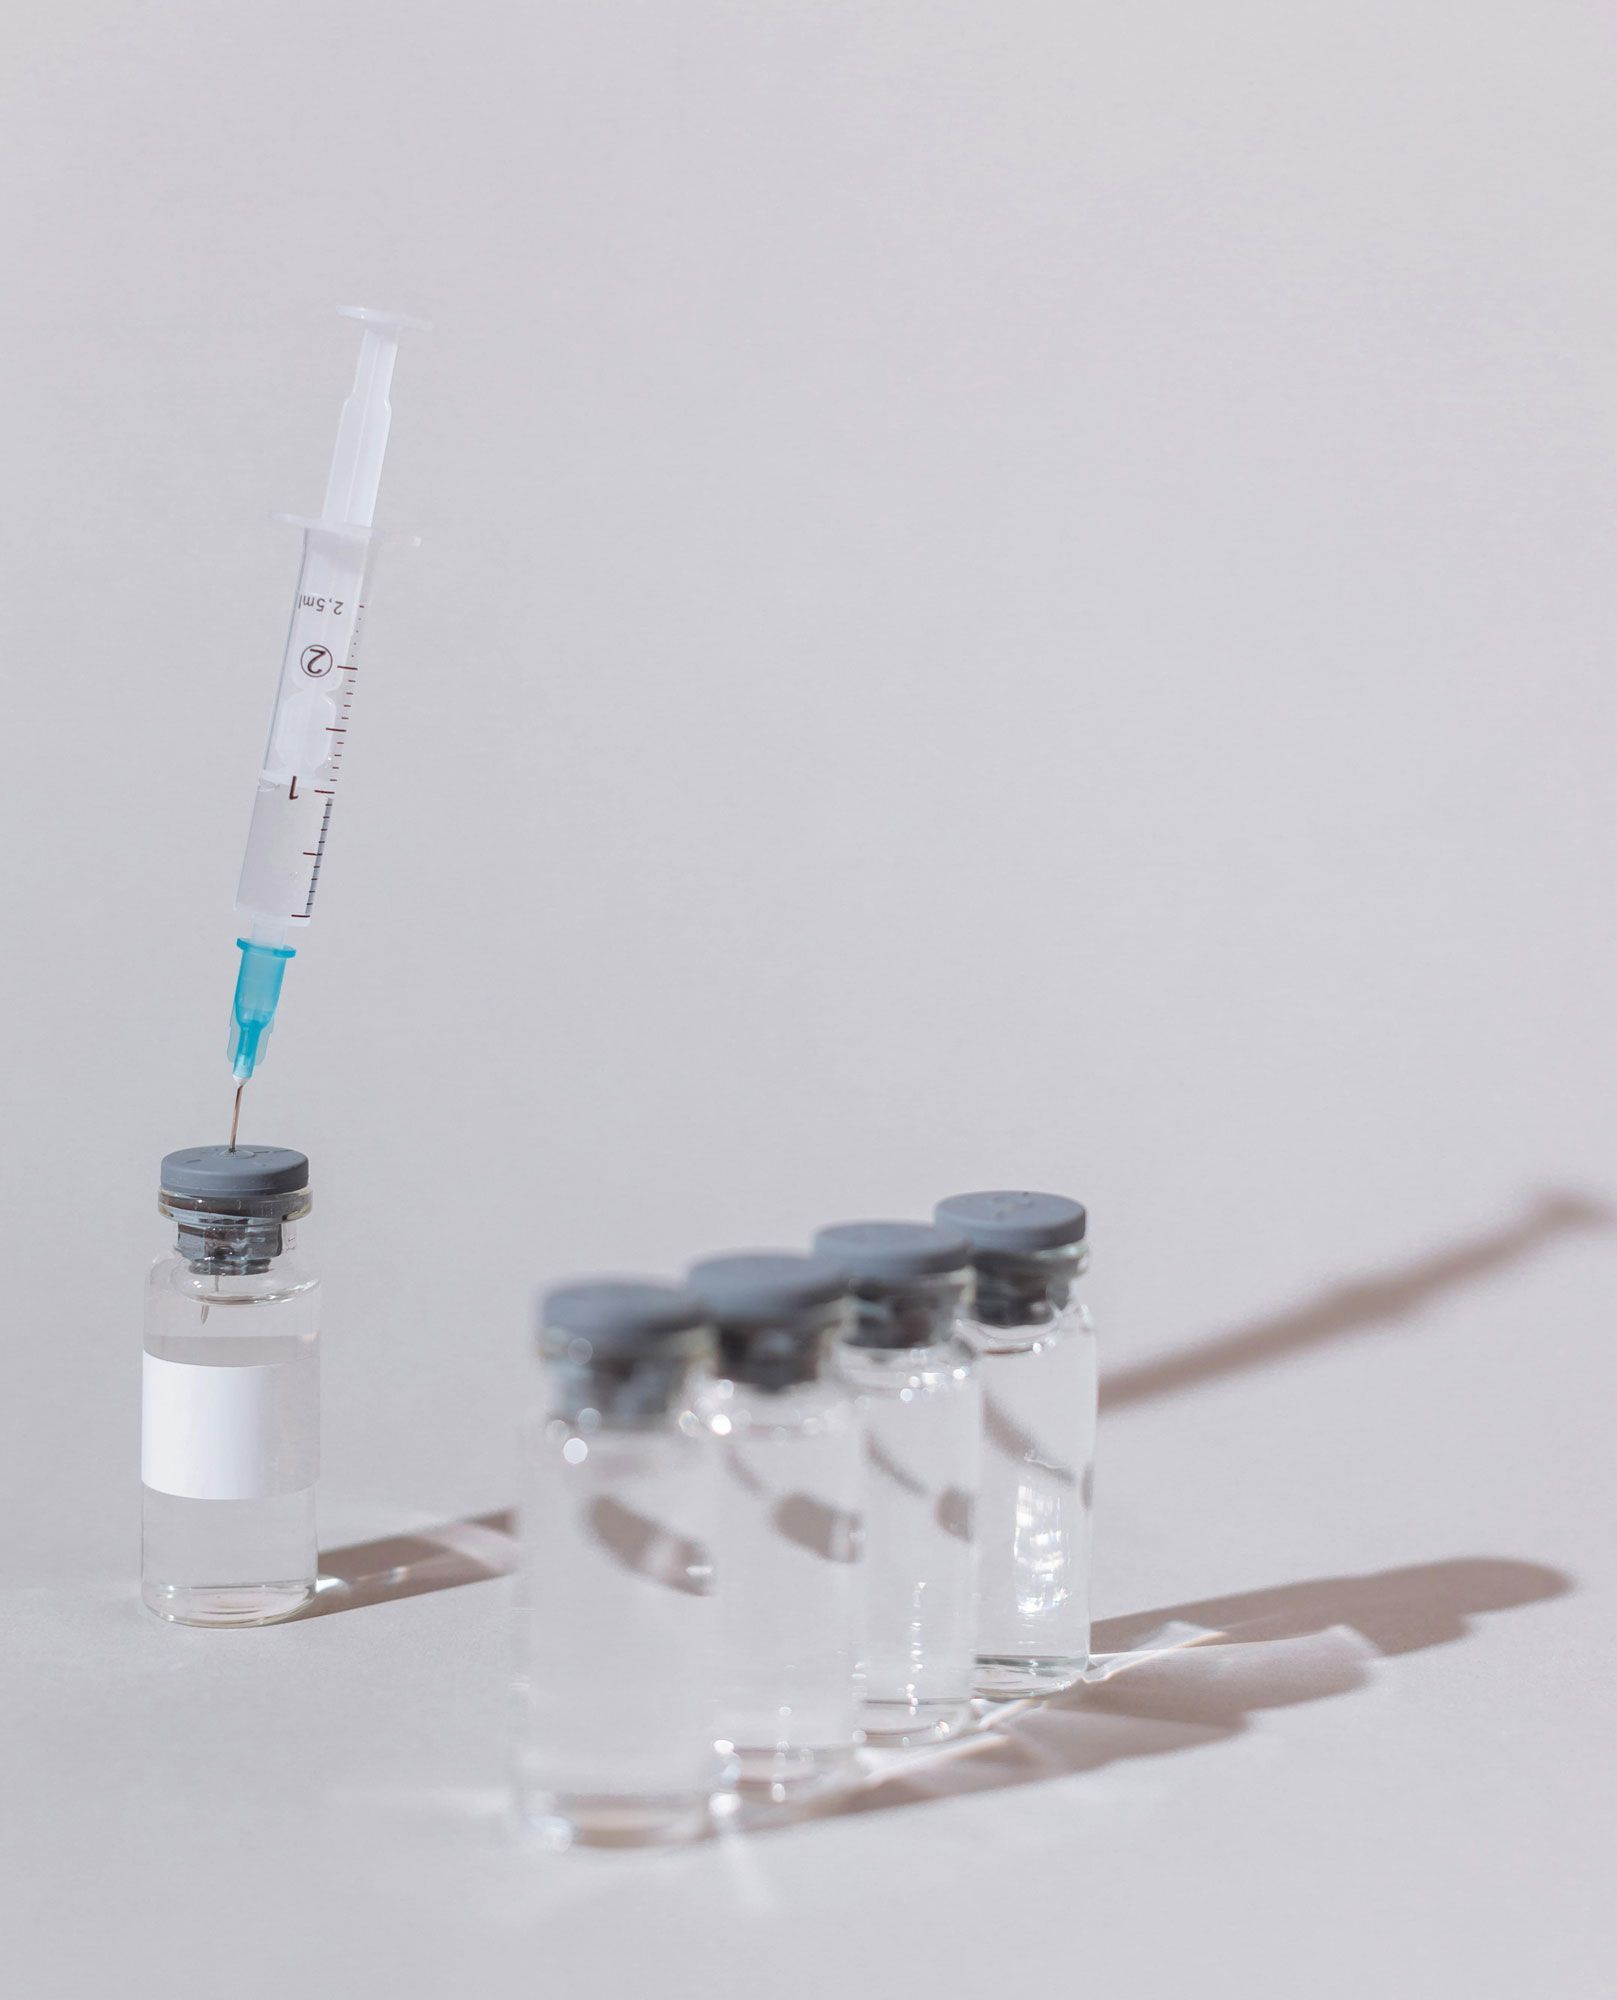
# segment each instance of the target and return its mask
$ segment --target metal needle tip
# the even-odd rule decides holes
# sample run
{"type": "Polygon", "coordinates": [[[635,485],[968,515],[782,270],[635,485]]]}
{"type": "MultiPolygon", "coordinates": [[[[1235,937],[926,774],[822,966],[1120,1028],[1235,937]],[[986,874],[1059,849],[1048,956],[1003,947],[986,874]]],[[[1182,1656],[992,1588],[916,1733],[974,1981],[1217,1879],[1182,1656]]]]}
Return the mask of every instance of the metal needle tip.
{"type": "Polygon", "coordinates": [[[245,1079],[237,1084],[234,1097],[228,1150],[234,1152],[237,1147],[237,1137],[245,1079]]]}

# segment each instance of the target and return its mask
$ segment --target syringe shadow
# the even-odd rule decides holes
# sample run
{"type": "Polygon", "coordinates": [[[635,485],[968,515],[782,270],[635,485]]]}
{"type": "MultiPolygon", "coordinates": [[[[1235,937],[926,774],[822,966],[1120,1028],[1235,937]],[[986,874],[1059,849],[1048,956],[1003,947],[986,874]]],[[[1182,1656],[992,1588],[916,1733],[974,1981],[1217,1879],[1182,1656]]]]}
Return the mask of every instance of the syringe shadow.
{"type": "MultiPolygon", "coordinates": [[[[1337,1282],[1291,1308],[1207,1338],[1166,1356],[1105,1373],[1100,1389],[1103,1412],[1188,1389],[1231,1373],[1266,1367],[1297,1353],[1409,1318],[1446,1291],[1470,1284],[1530,1257],[1564,1234],[1612,1228],[1617,1219],[1609,1203],[1587,1193],[1561,1190],[1531,1199],[1517,1219],[1444,1245],[1420,1257],[1337,1282]]],[[[378,1604],[509,1574],[515,1565],[514,1514],[508,1509],[399,1533],[323,1553],[320,1586],[303,1619],[378,1604]]]]}
{"type": "Polygon", "coordinates": [[[1442,1245],[1418,1257],[1331,1284],[1296,1305],[1237,1326],[1156,1358],[1105,1373],[1099,1397],[1104,1413],[1185,1390],[1233,1373],[1269,1366],[1289,1356],[1411,1318],[1436,1298],[1529,1258],[1559,1237],[1584,1231],[1613,1229],[1617,1215],[1606,1201],[1576,1190],[1550,1190],[1530,1200],[1515,1220],[1442,1245]]]}

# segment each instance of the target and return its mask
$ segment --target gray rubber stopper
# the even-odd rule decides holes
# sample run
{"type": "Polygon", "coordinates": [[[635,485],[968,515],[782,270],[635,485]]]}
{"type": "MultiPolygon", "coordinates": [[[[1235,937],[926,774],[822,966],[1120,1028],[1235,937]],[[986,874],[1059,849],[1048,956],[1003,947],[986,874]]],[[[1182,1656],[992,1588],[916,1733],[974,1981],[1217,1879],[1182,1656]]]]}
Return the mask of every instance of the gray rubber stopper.
{"type": "Polygon", "coordinates": [[[876,1221],[829,1226],[815,1233],[814,1253],[839,1269],[850,1284],[901,1282],[958,1272],[970,1263],[970,1245],[962,1235],[944,1228],[901,1221],[876,1221]]]}
{"type": "Polygon", "coordinates": [[[309,1161],[301,1152],[281,1147],[240,1146],[233,1151],[223,1144],[177,1150],[164,1157],[160,1171],[160,1186],[164,1193],[189,1199],[235,1199],[297,1192],[309,1186],[309,1161]]]}
{"type": "Polygon", "coordinates": [[[955,1196],[939,1202],[934,1213],[939,1224],[964,1236],[975,1252],[1028,1252],[1072,1246],[1085,1240],[1087,1223],[1086,1210],[1080,1203],[1054,1194],[1020,1191],[988,1191],[955,1196]]]}
{"type": "Polygon", "coordinates": [[[662,1283],[627,1279],[601,1279],[573,1283],[547,1292],[540,1301],[540,1327],[548,1345],[564,1344],[571,1339],[586,1341],[601,1355],[626,1355],[650,1349],[667,1339],[708,1325],[705,1305],[690,1292],[662,1283]]]}
{"type": "Polygon", "coordinates": [[[758,1253],[722,1256],[698,1262],[688,1273],[689,1288],[704,1302],[715,1325],[791,1326],[823,1324],[847,1295],[847,1283],[838,1267],[824,1260],[791,1253],[758,1253]]]}

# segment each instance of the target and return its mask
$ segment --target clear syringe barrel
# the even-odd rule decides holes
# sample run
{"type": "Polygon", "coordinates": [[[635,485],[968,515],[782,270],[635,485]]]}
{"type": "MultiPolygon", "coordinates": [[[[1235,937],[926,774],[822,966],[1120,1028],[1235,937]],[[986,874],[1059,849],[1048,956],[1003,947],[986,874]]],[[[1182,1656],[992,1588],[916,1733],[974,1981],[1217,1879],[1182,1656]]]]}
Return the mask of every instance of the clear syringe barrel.
{"type": "Polygon", "coordinates": [[[310,922],[353,712],[363,600],[377,537],[372,527],[391,418],[389,393],[400,334],[424,322],[368,308],[341,308],[363,328],[353,387],[342,409],[320,519],[294,523],[304,529],[303,559],[278,681],[269,739],[259,777],[236,904],[240,962],[232,1007],[229,1055],[238,1083],[252,1076],[274,1022],[286,963],[296,951],[288,940],[310,922]]]}
{"type": "Polygon", "coordinates": [[[259,944],[279,945],[309,924],[352,716],[358,669],[357,646],[364,594],[376,537],[371,530],[305,523],[303,559],[283,658],[269,737],[256,792],[235,911],[243,936],[259,944]]]}

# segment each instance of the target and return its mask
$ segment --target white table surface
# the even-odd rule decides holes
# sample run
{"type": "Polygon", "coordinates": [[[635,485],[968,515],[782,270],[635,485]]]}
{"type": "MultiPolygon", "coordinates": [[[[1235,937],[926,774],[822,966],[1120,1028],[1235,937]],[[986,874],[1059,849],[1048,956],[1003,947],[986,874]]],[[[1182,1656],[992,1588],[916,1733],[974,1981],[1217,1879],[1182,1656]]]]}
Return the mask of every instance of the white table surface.
{"type": "MultiPolygon", "coordinates": [[[[890,1981],[960,1995],[1013,1976],[1055,1988],[1082,1977],[1167,1995],[1189,1980],[1210,1994],[1599,1994],[1609,1962],[1609,1606],[1595,1595],[1611,1557],[1589,1490],[1605,1418],[1584,1387],[1613,1260],[1610,1241],[1541,1212],[1540,1222],[1480,1229],[1256,1321],[1268,1358],[1184,1387],[1173,1370],[1112,1374],[1128,1399],[1106,1419],[1100,1641],[1115,1652],[1160,1646],[1080,1696],[1027,1707],[961,1755],[905,1760],[835,1817],[679,1852],[539,1854],[512,1839],[501,1778],[510,1587],[496,1526],[427,1524],[418,1541],[375,1532],[390,1511],[333,1491],[327,1519],[363,1540],[334,1566],[357,1579],[342,1610],[282,1629],[217,1634],[165,1628],[140,1611],[128,1572],[129,1479],[106,1481],[105,1555],[6,1594],[16,1686],[8,1706],[11,1938],[38,1954],[26,1992],[269,1993],[628,1992],[649,1979],[680,1993],[875,1991],[890,1981]]],[[[1215,1339],[1186,1342],[1187,1373],[1220,1351],[1215,1339]]]]}
{"type": "Polygon", "coordinates": [[[170,5],[40,0],[7,25],[8,615],[6,1232],[0,1966],[23,2000],[695,1993],[1599,2000],[1612,1990],[1614,1011],[1612,29],[1592,4],[1074,9],[1058,5],[170,5]],[[498,1570],[532,1291],[578,1269],[648,1269],[996,1183],[1065,1188],[1090,1202],[1106,1367],[1096,1592],[1108,1652],[1161,1651],[819,1821],[672,1854],[535,1856],[508,1837],[502,1790],[509,1583],[498,1570]],[[139,1300],[160,1154],[223,1133],[233,877],[294,559],[268,512],[314,504],[352,347],[328,305],[351,298],[432,316],[400,361],[382,517],[424,535],[378,574],[358,725],[320,904],[243,1130],[313,1157],[308,1253],[328,1281],[322,1540],[332,1613],[257,1634],[166,1629],[136,1599],[139,1300]]]}

